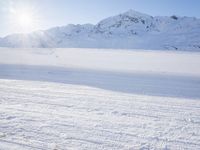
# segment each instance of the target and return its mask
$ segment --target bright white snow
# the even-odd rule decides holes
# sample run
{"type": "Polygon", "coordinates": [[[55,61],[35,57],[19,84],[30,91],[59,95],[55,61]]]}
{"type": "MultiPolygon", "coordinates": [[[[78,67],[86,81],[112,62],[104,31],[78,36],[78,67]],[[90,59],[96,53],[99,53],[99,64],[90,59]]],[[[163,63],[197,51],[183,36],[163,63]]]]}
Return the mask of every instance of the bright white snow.
{"type": "Polygon", "coordinates": [[[0,143],[1,149],[18,149],[22,150],[33,149],[91,149],[177,149],[193,149],[195,150],[200,148],[200,100],[191,100],[172,98],[146,96],[107,91],[90,87],[74,85],[42,82],[7,80],[0,80],[0,143]]]}
{"type": "Polygon", "coordinates": [[[72,48],[64,49],[19,49],[0,48],[0,64],[28,65],[39,66],[49,66],[69,68],[84,69],[95,70],[120,72],[129,73],[154,73],[159,74],[163,73],[168,74],[196,76],[200,77],[200,68],[199,70],[200,62],[200,52],[180,52],[172,51],[138,50],[134,50],[96,49],[76,49],[72,48]]]}
{"type": "Polygon", "coordinates": [[[200,72],[199,68],[200,64],[200,54],[195,52],[175,52],[169,51],[163,52],[159,51],[121,50],[73,49],[0,49],[0,149],[11,150],[18,149],[22,150],[37,149],[58,149],[117,149],[142,149],[188,149],[193,150],[200,149],[200,72]]]}

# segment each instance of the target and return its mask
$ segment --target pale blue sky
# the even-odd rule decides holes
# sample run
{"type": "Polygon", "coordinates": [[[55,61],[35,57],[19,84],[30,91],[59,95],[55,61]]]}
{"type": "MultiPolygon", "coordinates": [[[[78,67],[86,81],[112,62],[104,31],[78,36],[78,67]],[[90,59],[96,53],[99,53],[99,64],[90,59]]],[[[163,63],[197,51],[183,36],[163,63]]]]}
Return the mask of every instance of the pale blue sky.
{"type": "Polygon", "coordinates": [[[151,15],[155,16],[159,15],[170,16],[174,14],[181,16],[190,16],[200,18],[200,0],[0,0],[0,37],[4,36],[8,34],[22,32],[28,32],[40,29],[47,29],[51,27],[58,26],[66,25],[70,23],[77,24],[91,23],[95,24],[102,19],[114,15],[124,12],[131,9],[151,15]],[[13,11],[17,11],[23,9],[27,10],[33,14],[32,20],[35,24],[27,30],[21,28],[15,19],[17,18],[13,13],[13,11]]]}

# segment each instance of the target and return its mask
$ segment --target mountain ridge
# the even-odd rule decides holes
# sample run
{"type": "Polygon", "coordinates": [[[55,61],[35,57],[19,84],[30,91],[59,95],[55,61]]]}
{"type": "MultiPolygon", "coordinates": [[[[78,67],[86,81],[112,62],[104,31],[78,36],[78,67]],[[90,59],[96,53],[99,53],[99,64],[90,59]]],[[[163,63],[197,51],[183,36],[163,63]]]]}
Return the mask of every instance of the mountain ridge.
{"type": "Polygon", "coordinates": [[[183,50],[200,51],[200,19],[192,17],[179,17],[174,15],[169,17],[165,16],[152,16],[132,10],[130,10],[124,13],[106,18],[100,21],[95,25],[91,24],[87,24],[79,25],[69,24],[65,26],[51,28],[47,30],[41,30],[26,34],[12,34],[0,39],[0,47],[7,47],[42,48],[42,47],[46,48],[50,47],[57,48],[105,48],[132,49],[158,49],[183,50]]]}

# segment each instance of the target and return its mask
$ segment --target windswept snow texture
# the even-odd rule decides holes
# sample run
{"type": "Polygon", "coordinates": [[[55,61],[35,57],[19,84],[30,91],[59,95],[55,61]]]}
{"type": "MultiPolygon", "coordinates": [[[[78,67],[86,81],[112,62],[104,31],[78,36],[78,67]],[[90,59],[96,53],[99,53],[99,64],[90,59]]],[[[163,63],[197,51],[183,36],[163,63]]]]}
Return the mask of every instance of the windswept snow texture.
{"type": "Polygon", "coordinates": [[[146,49],[177,50],[196,51],[200,51],[200,19],[189,17],[181,17],[177,16],[165,17],[152,16],[131,10],[127,11],[127,12],[111,17],[105,19],[101,21],[95,25],[89,24],[79,25],[75,25],[71,24],[66,26],[52,28],[48,30],[38,31],[28,34],[17,34],[9,35],[1,39],[0,40],[0,47],[29,47],[46,48],[50,47],[57,48],[105,48],[130,49],[146,49]]]}
{"type": "Polygon", "coordinates": [[[196,150],[200,148],[200,53],[194,52],[189,52],[129,50],[66,49],[0,49],[0,150],[62,150],[75,149],[80,150],[84,149],[111,150],[159,149],[168,150],[181,149],[196,150]]]}
{"type": "Polygon", "coordinates": [[[200,100],[190,100],[174,98],[143,96],[142,95],[126,94],[118,92],[114,92],[83,86],[44,82],[5,80],[0,79],[0,84],[0,146],[2,150],[17,149],[23,150],[35,149],[50,150],[59,149],[88,149],[92,150],[95,149],[99,150],[106,149],[171,149],[186,149],[195,150],[200,149],[200,100]]]}

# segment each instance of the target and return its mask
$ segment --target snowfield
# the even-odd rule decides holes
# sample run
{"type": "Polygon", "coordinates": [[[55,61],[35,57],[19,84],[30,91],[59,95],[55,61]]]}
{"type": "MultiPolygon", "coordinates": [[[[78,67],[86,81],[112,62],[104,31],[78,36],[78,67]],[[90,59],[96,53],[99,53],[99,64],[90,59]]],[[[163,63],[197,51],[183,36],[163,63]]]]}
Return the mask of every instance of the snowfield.
{"type": "Polygon", "coordinates": [[[0,104],[0,141],[1,149],[62,149],[152,149],[200,149],[200,141],[200,102],[197,100],[190,100],[173,98],[157,97],[121,93],[108,91],[91,87],[47,82],[29,81],[5,80],[0,80],[0,93],[1,97],[0,104]]]}
{"type": "Polygon", "coordinates": [[[185,52],[165,51],[123,50],[87,49],[8,49],[4,48],[0,50],[0,150],[37,150],[100,149],[117,149],[133,150],[158,149],[168,150],[181,149],[196,150],[200,148],[200,53],[196,52],[185,52]]]}

